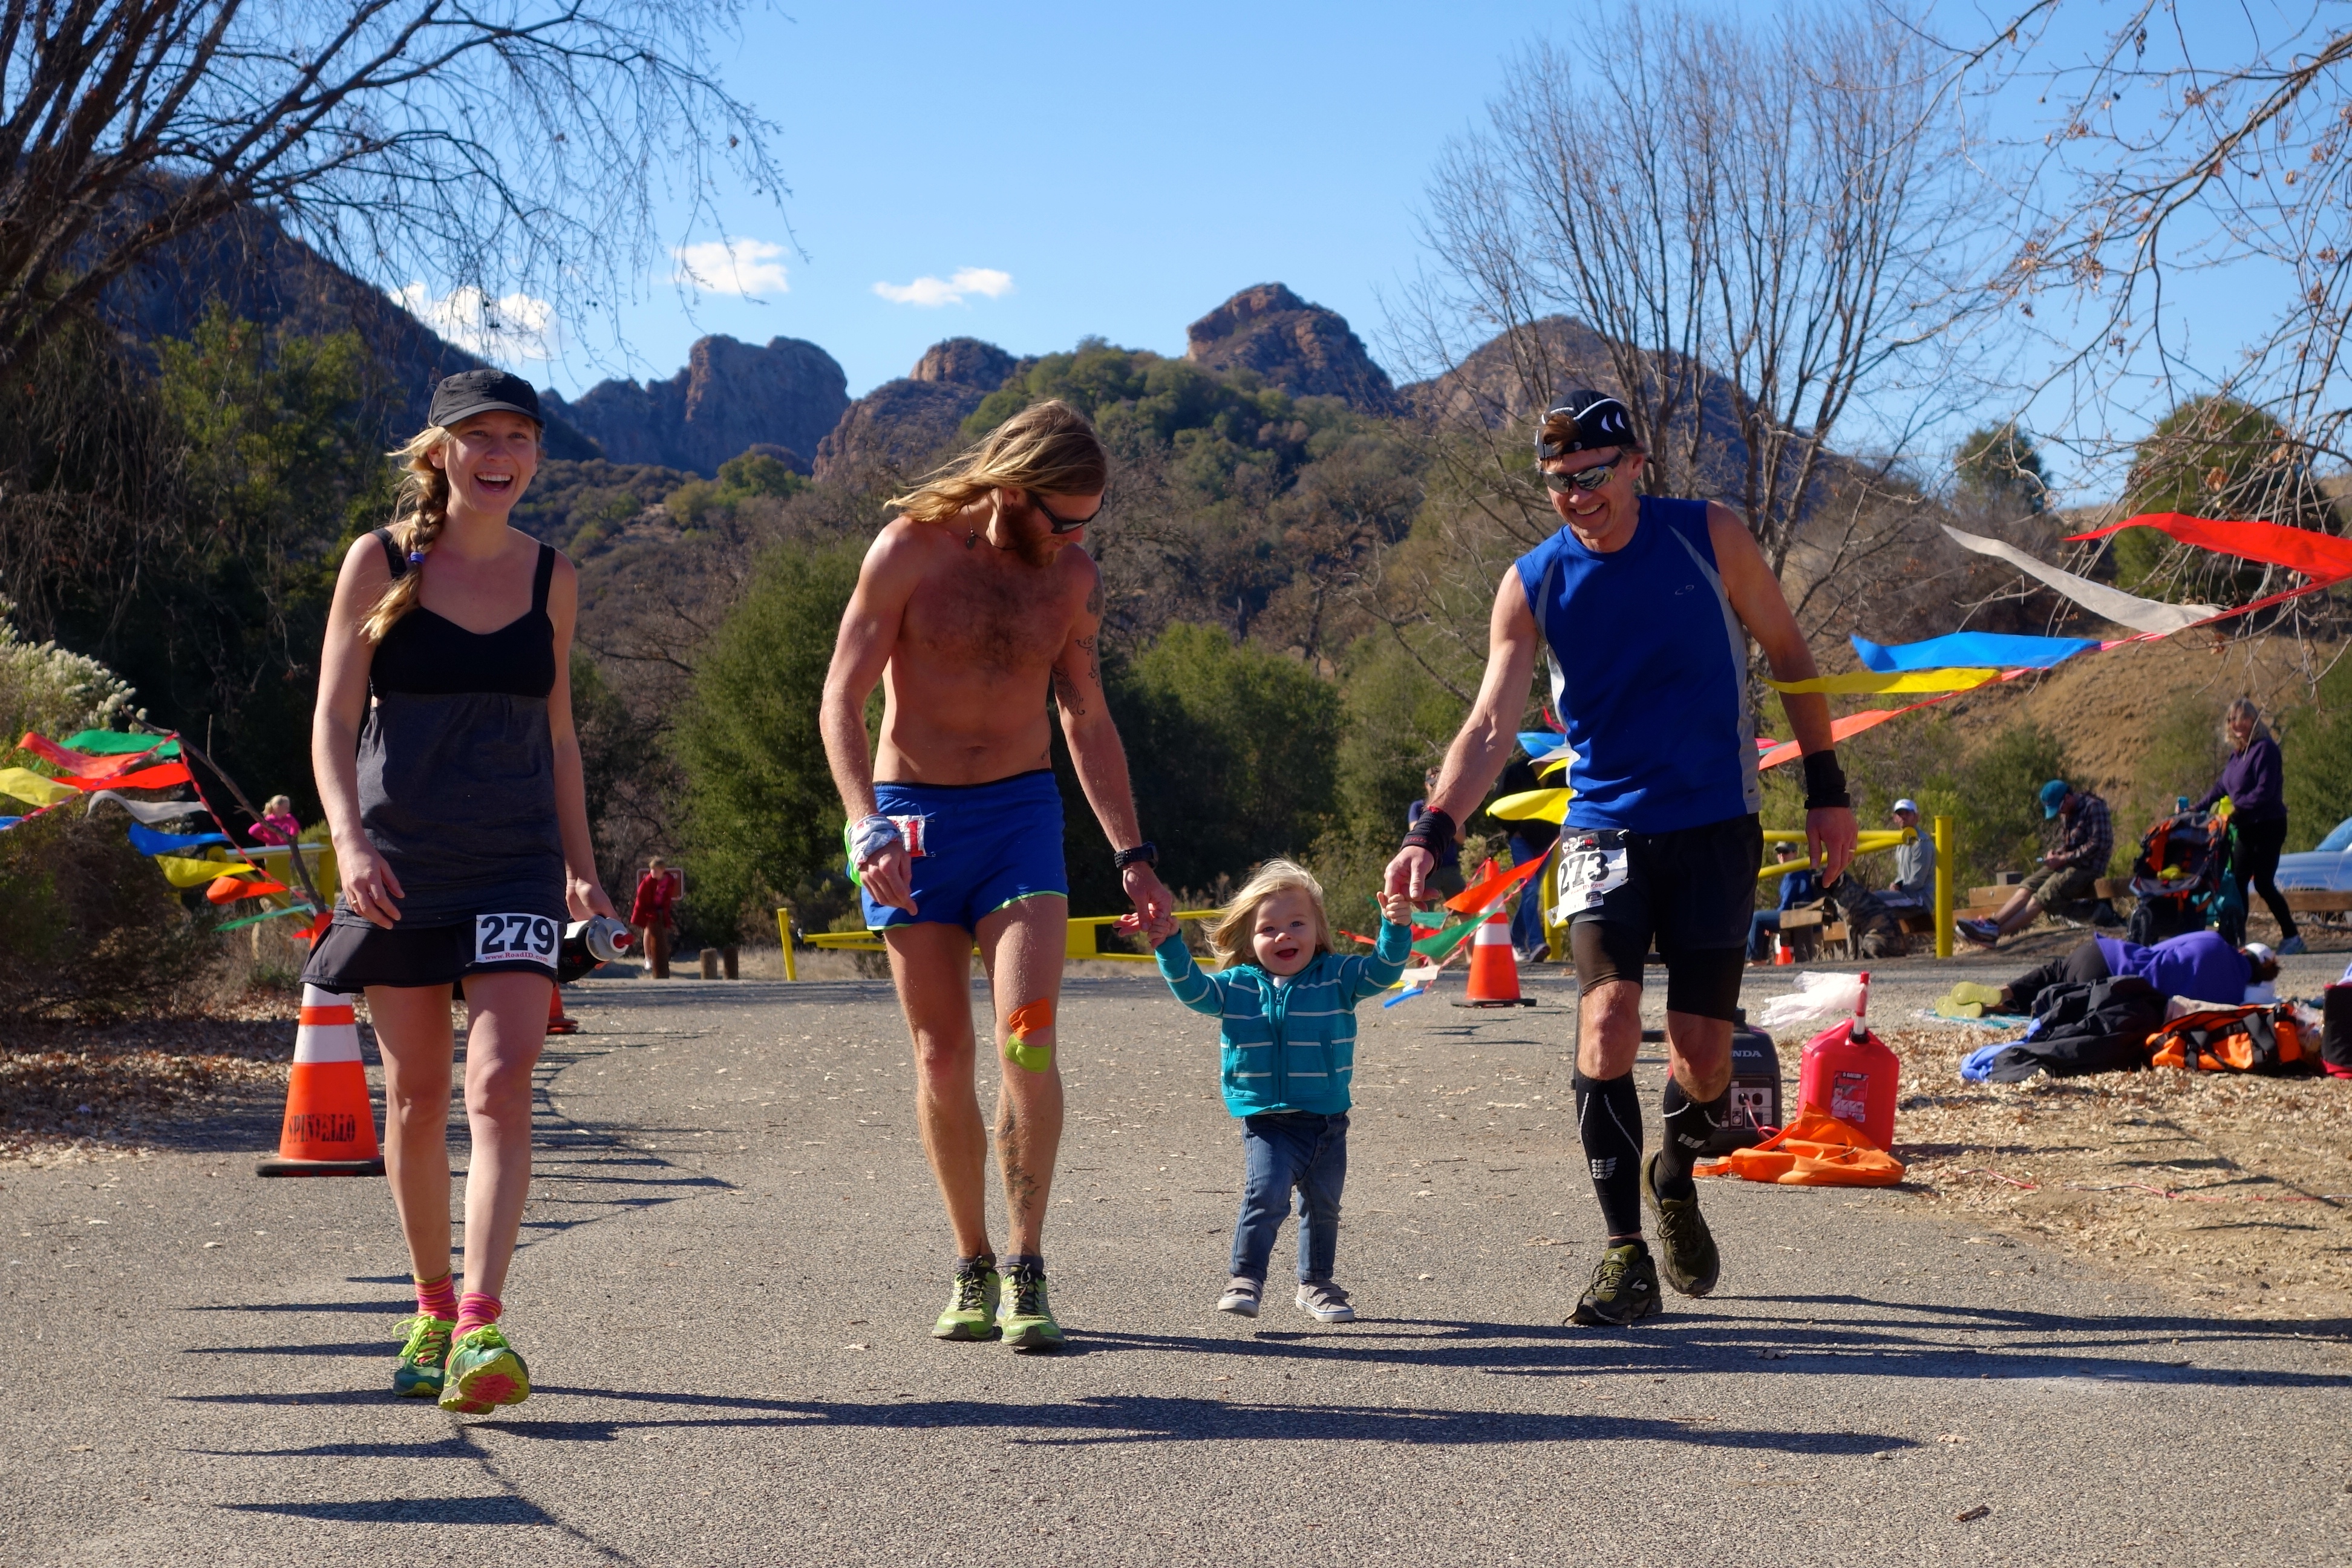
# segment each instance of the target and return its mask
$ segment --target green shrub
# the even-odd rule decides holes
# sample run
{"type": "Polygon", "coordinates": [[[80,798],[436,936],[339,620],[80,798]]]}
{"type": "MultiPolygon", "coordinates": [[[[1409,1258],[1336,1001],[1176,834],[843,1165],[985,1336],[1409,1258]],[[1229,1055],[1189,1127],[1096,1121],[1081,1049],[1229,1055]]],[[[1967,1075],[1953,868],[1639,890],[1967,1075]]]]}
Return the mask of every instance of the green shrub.
{"type": "Polygon", "coordinates": [[[690,699],[678,721],[676,745],[687,780],[685,824],[689,907],[681,910],[681,940],[726,944],[773,921],[772,900],[811,884],[826,885],[841,878],[843,814],[818,731],[818,709],[837,629],[856,579],[863,547],[852,541],[821,550],[784,544],[761,558],[748,592],[698,655],[690,699]]]}
{"type": "Polygon", "coordinates": [[[2288,811],[2288,850],[2307,850],[2352,813],[2352,661],[2339,660],[2318,683],[2313,703],[2277,715],[2283,760],[2284,795],[2288,811]]]}
{"type": "Polygon", "coordinates": [[[129,846],[123,814],[108,808],[89,816],[71,803],[0,833],[0,1016],[74,1015],[100,1016],[153,1006],[198,979],[216,952],[210,914],[192,916],[152,863],[129,846]]]}

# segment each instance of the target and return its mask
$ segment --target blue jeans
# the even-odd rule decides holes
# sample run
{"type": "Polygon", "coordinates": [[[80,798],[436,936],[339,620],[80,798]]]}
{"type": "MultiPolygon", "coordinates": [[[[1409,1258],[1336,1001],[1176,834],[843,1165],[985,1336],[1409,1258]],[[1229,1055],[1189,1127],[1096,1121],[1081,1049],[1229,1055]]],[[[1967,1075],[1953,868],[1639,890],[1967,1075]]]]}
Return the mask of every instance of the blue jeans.
{"type": "Polygon", "coordinates": [[[1348,1116],[1289,1112],[1255,1115],[1243,1119],[1242,1138],[1246,1163],[1245,1183],[1232,1249],[1231,1274],[1264,1281],[1280,1225],[1290,1211],[1293,1189],[1298,1194],[1297,1259],[1300,1282],[1330,1280],[1335,1259],[1341,1193],[1345,1176],[1348,1116]]]}
{"type": "Polygon", "coordinates": [[[1760,961],[1771,957],[1771,948],[1766,933],[1780,931],[1781,911],[1776,909],[1755,911],[1752,915],[1746,955],[1752,961],[1760,961]]]}
{"type": "MultiPolygon", "coordinates": [[[[1546,877],[1540,873],[1523,888],[1510,924],[1512,941],[1522,962],[1532,961],[1535,954],[1548,945],[1541,917],[1546,877]]],[[[1538,852],[1525,839],[1515,835],[1507,839],[1515,866],[1521,866],[1537,858],[1538,852]]]]}

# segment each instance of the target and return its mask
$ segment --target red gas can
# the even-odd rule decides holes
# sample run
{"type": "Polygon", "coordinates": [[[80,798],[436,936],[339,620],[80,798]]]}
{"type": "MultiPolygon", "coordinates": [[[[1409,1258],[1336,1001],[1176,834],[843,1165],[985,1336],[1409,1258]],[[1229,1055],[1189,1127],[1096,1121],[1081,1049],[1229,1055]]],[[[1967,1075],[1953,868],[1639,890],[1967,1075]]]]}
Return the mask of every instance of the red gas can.
{"type": "Polygon", "coordinates": [[[1832,1026],[1805,1044],[1801,1056],[1800,1094],[1801,1105],[1832,1116],[1859,1131],[1881,1150],[1891,1149],[1899,1092],[1899,1058],[1868,1032],[1863,1016],[1866,1002],[1868,975],[1862,977],[1864,1004],[1850,1021],[1832,1026]]]}

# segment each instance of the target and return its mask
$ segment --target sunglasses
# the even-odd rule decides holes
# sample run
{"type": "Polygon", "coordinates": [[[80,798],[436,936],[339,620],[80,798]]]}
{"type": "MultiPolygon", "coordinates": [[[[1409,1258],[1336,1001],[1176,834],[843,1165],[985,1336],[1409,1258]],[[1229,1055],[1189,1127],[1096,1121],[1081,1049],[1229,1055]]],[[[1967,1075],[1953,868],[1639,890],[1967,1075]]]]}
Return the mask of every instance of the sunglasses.
{"type": "Polygon", "coordinates": [[[1564,495],[1579,492],[1591,493],[1597,491],[1609,483],[1617,466],[1622,461],[1622,458],[1608,463],[1596,465],[1570,473],[1544,472],[1544,483],[1550,491],[1564,495]]]}
{"type": "Polygon", "coordinates": [[[1101,515],[1104,502],[1098,502],[1096,510],[1085,518],[1074,520],[1064,518],[1046,506],[1042,496],[1033,492],[1028,497],[1030,507],[1048,519],[1050,533],[1059,535],[1076,531],[1091,524],[1101,515]]]}

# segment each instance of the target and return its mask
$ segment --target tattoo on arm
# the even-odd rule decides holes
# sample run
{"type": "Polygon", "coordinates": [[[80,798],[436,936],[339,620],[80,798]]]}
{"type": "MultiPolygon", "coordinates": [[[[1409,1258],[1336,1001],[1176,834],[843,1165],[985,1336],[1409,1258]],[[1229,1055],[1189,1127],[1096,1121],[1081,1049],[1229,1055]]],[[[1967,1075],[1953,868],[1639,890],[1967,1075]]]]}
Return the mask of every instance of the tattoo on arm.
{"type": "Polygon", "coordinates": [[[1104,597],[1099,576],[1091,588],[1086,605],[1086,615],[1091,618],[1099,619],[1104,607],[1104,597]]]}
{"type": "Polygon", "coordinates": [[[1057,699],[1066,710],[1073,716],[1084,716],[1086,710],[1079,689],[1074,679],[1057,664],[1052,669],[1052,684],[1057,699]]]}
{"type": "Polygon", "coordinates": [[[1098,638],[1094,637],[1082,637],[1076,639],[1076,646],[1087,656],[1088,662],[1088,675],[1098,690],[1102,684],[1101,665],[1097,645],[1098,638]]]}

